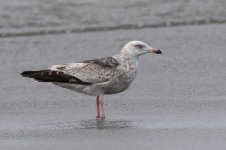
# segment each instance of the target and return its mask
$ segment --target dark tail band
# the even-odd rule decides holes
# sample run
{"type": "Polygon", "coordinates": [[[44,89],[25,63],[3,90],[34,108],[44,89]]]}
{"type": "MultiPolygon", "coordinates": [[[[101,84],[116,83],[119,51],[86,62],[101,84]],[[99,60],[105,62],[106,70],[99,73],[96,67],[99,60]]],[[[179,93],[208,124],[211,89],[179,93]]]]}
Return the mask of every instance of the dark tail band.
{"type": "Polygon", "coordinates": [[[41,82],[55,82],[70,83],[86,85],[90,85],[93,83],[85,82],[75,77],[70,75],[63,72],[50,70],[41,70],[39,71],[25,71],[20,74],[24,77],[33,78],[38,81],[41,82]]]}

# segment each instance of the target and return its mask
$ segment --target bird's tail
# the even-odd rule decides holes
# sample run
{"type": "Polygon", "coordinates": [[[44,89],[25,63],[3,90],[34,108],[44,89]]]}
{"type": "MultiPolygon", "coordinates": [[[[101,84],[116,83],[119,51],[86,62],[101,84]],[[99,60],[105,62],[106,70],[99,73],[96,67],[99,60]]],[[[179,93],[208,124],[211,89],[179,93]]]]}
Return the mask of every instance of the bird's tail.
{"type": "Polygon", "coordinates": [[[73,83],[78,84],[89,85],[93,83],[91,83],[82,81],[79,79],[71,75],[65,73],[61,71],[56,71],[48,69],[47,70],[31,71],[25,71],[20,74],[24,77],[32,78],[40,82],[56,82],[69,83],[73,83]]]}
{"type": "Polygon", "coordinates": [[[20,74],[24,77],[26,77],[33,78],[39,74],[39,75],[43,72],[45,71],[43,70],[39,70],[41,71],[25,71],[20,74]]]}
{"type": "Polygon", "coordinates": [[[65,76],[67,75],[61,76],[65,73],[62,72],[49,70],[41,70],[37,71],[25,71],[20,74],[24,77],[33,78],[38,81],[43,82],[55,82],[53,81],[63,82],[68,81],[68,76],[65,76]]]}

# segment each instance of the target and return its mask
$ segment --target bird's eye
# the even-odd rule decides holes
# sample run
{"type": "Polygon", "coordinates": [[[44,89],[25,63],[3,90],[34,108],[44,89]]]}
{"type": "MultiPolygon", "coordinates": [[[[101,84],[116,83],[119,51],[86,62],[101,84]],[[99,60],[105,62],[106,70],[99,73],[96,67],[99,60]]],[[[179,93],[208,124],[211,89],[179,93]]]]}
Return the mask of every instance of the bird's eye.
{"type": "Polygon", "coordinates": [[[144,45],[138,44],[136,45],[135,46],[135,47],[140,49],[144,48],[144,45]]]}

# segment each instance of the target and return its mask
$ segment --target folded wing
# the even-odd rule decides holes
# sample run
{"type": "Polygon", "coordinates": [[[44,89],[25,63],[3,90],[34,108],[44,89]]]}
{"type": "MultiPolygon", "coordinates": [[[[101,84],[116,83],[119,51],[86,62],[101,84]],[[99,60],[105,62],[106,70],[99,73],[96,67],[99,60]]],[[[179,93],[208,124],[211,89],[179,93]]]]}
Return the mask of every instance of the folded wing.
{"type": "Polygon", "coordinates": [[[88,85],[95,83],[98,83],[105,82],[120,75],[121,71],[116,68],[120,65],[114,58],[110,57],[109,57],[104,58],[91,60],[87,60],[79,63],[74,63],[62,65],[55,65],[53,66],[49,69],[37,71],[24,71],[21,75],[25,77],[33,78],[38,81],[43,82],[57,82],[70,83],[88,85]]]}

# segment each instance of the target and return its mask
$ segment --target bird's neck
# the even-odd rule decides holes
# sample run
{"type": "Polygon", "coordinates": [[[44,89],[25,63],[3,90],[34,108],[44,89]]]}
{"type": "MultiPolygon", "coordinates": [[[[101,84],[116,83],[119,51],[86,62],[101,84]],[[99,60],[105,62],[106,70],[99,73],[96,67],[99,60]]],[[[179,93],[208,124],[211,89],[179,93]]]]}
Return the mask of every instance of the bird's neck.
{"type": "Polygon", "coordinates": [[[134,55],[127,54],[125,53],[121,53],[119,57],[120,57],[120,61],[122,62],[123,66],[122,66],[124,69],[136,72],[138,68],[139,63],[138,58],[138,56],[134,55]]]}

